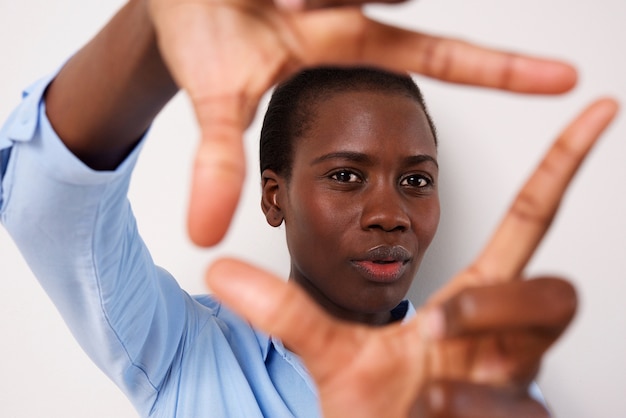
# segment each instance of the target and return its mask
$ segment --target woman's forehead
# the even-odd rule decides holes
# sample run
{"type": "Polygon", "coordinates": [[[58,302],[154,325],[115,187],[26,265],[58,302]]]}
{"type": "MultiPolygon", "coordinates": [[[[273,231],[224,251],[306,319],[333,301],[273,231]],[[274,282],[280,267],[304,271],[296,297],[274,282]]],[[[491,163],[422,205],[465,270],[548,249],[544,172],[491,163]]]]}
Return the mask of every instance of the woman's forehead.
{"type": "Polygon", "coordinates": [[[409,148],[423,148],[432,149],[436,152],[435,139],[426,115],[420,103],[405,94],[374,91],[348,91],[331,95],[318,103],[313,112],[309,115],[312,119],[309,124],[309,128],[304,134],[299,146],[318,148],[329,146],[334,148],[338,145],[360,148],[368,145],[373,141],[398,142],[409,148]]]}

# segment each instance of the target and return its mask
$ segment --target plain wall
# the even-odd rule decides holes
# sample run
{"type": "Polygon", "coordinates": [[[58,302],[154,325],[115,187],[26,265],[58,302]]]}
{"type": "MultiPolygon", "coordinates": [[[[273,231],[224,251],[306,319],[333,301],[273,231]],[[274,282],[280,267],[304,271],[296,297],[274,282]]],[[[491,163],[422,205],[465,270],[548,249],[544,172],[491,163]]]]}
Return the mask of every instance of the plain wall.
{"type": "MultiPolygon", "coordinates": [[[[579,67],[580,83],[571,93],[557,97],[531,97],[465,87],[456,87],[418,77],[440,134],[441,195],[443,212],[439,231],[410,295],[416,304],[475,257],[525,178],[562,127],[594,97],[610,94],[626,105],[626,59],[624,54],[626,3],[622,0],[603,0],[579,2],[568,0],[420,0],[396,7],[370,7],[368,14],[411,28],[456,36],[491,46],[565,59],[579,67]]],[[[557,418],[626,417],[626,399],[623,378],[626,374],[626,253],[626,122],[622,114],[597,146],[575,180],[552,229],[530,263],[528,274],[560,274],[573,280],[579,292],[581,306],[572,326],[547,356],[538,380],[557,418]]],[[[117,388],[84,356],[3,229],[0,230],[0,416],[8,418],[57,417],[135,417],[135,412],[117,388]]],[[[228,254],[243,257],[285,276],[288,272],[288,256],[283,241],[283,230],[269,228],[260,212],[256,141],[259,128],[258,117],[247,134],[249,175],[244,196],[229,235],[220,246],[206,251],[191,246],[184,229],[191,159],[198,134],[185,95],[178,95],[159,117],[135,173],[130,196],[142,231],[156,261],[174,274],[190,293],[206,292],[201,279],[206,266],[215,256],[228,254]]],[[[19,101],[21,90],[38,77],[54,69],[98,30],[123,2],[119,0],[102,1],[0,0],[0,119],[4,120],[19,101]]]]}

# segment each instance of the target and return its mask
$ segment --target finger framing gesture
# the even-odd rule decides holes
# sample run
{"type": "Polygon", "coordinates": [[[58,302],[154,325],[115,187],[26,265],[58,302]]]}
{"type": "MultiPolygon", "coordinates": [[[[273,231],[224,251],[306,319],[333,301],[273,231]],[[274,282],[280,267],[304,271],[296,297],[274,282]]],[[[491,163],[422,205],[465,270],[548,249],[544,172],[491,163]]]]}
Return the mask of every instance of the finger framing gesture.
{"type": "MultiPolygon", "coordinates": [[[[245,169],[242,135],[252,119],[261,97],[272,85],[306,66],[332,65],[374,65],[397,71],[410,71],[452,83],[467,84],[526,93],[563,93],[575,84],[576,74],[572,67],[559,62],[532,58],[485,48],[462,41],[434,36],[402,29],[367,18],[358,7],[308,10],[292,13],[279,10],[269,1],[223,0],[219,1],[151,0],[150,9],[162,55],[177,84],[188,93],[202,133],[195,160],[188,219],[188,231],[193,241],[204,247],[220,242],[229,225],[240,195],[245,169]]],[[[311,7],[345,4],[356,5],[364,2],[312,2],[311,7]]]]}
{"type": "Polygon", "coordinates": [[[590,105],[557,139],[519,194],[483,252],[470,267],[455,277],[426,304],[410,322],[376,329],[344,323],[331,318],[296,286],[235,260],[219,260],[206,274],[207,283],[221,299],[257,327],[280,338],[304,359],[318,385],[325,416],[339,417],[351,412],[363,417],[461,414],[452,398],[468,393],[458,389],[468,384],[477,395],[464,403],[466,414],[476,408],[486,414],[506,410],[511,414],[544,413],[544,409],[528,396],[525,388],[537,372],[541,357],[571,320],[576,306],[576,297],[571,286],[561,280],[546,278],[526,282],[517,280],[553,219],[566,188],[585,156],[615,115],[618,106],[612,99],[601,99],[590,105]],[[491,396],[497,390],[501,396],[491,396]]]}

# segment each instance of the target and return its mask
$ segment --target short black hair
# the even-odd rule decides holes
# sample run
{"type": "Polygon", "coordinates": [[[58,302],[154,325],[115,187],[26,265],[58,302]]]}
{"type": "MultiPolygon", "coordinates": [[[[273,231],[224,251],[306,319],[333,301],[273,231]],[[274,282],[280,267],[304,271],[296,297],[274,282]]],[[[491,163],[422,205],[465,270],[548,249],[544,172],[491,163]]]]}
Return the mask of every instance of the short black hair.
{"type": "Polygon", "coordinates": [[[420,90],[409,74],[400,74],[369,67],[317,67],[302,71],[277,86],[272,95],[263,122],[260,138],[260,170],[271,169],[277,174],[289,179],[290,178],[295,140],[304,134],[315,118],[314,106],[322,100],[332,94],[352,91],[365,91],[401,94],[416,101],[424,111],[436,144],[437,139],[435,126],[428,112],[420,90]]]}

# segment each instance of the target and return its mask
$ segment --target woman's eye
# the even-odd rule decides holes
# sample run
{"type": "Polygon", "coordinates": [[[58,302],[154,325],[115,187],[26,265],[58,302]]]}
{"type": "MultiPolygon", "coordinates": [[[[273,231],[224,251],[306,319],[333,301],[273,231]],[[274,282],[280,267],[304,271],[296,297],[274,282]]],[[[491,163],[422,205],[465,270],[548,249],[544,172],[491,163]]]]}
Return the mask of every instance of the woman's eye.
{"type": "Polygon", "coordinates": [[[360,181],[360,177],[356,174],[352,172],[348,171],[340,171],[333,173],[330,177],[334,180],[339,181],[337,182],[348,183],[358,182],[360,181]]]}
{"type": "Polygon", "coordinates": [[[411,187],[420,188],[429,186],[432,182],[430,179],[422,175],[411,175],[403,178],[400,183],[403,186],[407,186],[411,187]]]}

